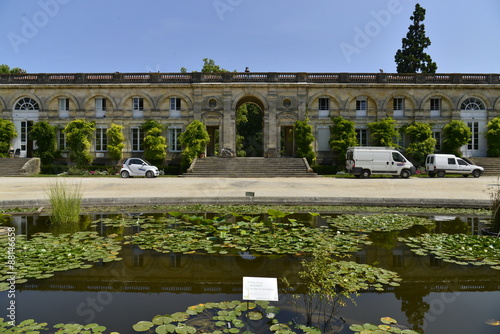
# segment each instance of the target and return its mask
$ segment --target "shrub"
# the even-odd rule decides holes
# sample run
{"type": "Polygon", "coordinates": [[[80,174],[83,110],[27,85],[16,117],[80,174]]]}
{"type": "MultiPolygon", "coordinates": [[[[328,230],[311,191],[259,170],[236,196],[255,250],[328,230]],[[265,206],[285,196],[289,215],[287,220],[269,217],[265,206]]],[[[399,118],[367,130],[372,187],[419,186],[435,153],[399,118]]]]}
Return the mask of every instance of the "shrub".
{"type": "Polygon", "coordinates": [[[316,156],[313,150],[312,143],[314,142],[314,138],[312,130],[312,126],[310,125],[307,117],[302,121],[299,120],[295,122],[294,128],[294,132],[296,145],[296,156],[300,158],[306,158],[309,164],[310,165],[314,164],[316,156]]]}
{"type": "Polygon", "coordinates": [[[488,122],[487,127],[488,129],[486,133],[486,137],[488,145],[488,151],[487,149],[488,156],[493,157],[500,157],[500,116],[497,117],[488,122]]]}
{"type": "Polygon", "coordinates": [[[399,147],[398,146],[395,141],[400,137],[399,133],[396,129],[396,122],[390,117],[388,117],[378,122],[369,123],[368,125],[375,146],[399,147]]]}
{"type": "Polygon", "coordinates": [[[76,166],[81,167],[89,164],[93,161],[93,157],[90,151],[91,147],[91,140],[94,134],[95,128],[95,122],[89,122],[79,119],[71,122],[63,130],[66,135],[66,142],[70,152],[69,158],[76,166]]]}
{"type": "Polygon", "coordinates": [[[404,131],[409,137],[411,141],[405,152],[415,160],[418,164],[422,164],[425,160],[425,157],[429,154],[434,153],[436,141],[432,136],[432,129],[430,124],[424,123],[415,122],[411,124],[404,127],[404,131]]]}
{"type": "Polygon", "coordinates": [[[108,145],[107,145],[109,156],[116,161],[119,161],[122,157],[122,150],[124,146],[124,136],[122,130],[123,130],[123,126],[115,124],[111,124],[110,128],[107,129],[106,132],[108,139],[108,145]]]}
{"type": "Polygon", "coordinates": [[[8,157],[10,148],[11,140],[17,136],[16,130],[13,122],[9,120],[5,120],[0,118],[0,157],[8,157]]]}
{"type": "Polygon", "coordinates": [[[46,165],[52,163],[56,157],[57,150],[56,135],[56,127],[51,125],[46,121],[41,121],[34,124],[29,134],[36,142],[37,147],[36,154],[40,158],[42,165],[46,165]]]}
{"type": "Polygon", "coordinates": [[[356,134],[355,126],[354,122],[347,120],[340,116],[333,118],[334,125],[330,127],[330,132],[331,134],[329,142],[330,148],[334,151],[338,151],[337,166],[345,166],[346,152],[349,146],[350,147],[359,145],[356,134]]]}
{"type": "Polygon", "coordinates": [[[209,143],[210,139],[209,135],[206,129],[205,124],[198,120],[194,120],[188,125],[186,129],[179,137],[179,141],[183,147],[182,158],[182,165],[184,169],[191,164],[193,160],[201,154],[205,152],[206,145],[209,143]]]}
{"type": "Polygon", "coordinates": [[[453,154],[457,156],[461,156],[460,147],[468,143],[470,139],[472,134],[470,128],[462,121],[454,120],[449,123],[443,128],[443,133],[445,138],[443,142],[443,149],[444,153],[453,154]]]}

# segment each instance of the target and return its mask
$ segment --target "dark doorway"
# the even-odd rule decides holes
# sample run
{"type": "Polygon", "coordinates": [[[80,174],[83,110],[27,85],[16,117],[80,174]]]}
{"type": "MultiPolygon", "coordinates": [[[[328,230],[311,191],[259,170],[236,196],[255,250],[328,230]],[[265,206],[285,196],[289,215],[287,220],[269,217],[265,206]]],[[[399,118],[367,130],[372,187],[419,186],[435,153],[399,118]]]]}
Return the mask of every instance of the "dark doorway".
{"type": "Polygon", "coordinates": [[[244,103],[237,108],[236,115],[236,144],[237,156],[248,157],[262,157],[264,152],[263,147],[263,111],[260,106],[254,103],[244,103]]]}
{"type": "Polygon", "coordinates": [[[292,126],[282,126],[281,129],[281,146],[282,156],[285,157],[293,157],[294,155],[295,150],[294,139],[294,127],[292,126]]]}
{"type": "Polygon", "coordinates": [[[218,156],[219,152],[220,145],[219,144],[219,126],[207,126],[207,131],[209,135],[210,139],[210,141],[207,146],[207,156],[218,156]]]}

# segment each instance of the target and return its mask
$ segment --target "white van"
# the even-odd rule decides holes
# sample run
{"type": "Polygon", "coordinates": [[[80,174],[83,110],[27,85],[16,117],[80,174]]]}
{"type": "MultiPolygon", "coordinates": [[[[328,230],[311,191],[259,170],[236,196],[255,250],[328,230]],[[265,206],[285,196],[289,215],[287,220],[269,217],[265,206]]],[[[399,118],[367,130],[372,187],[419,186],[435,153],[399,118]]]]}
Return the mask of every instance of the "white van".
{"type": "Polygon", "coordinates": [[[346,170],[350,173],[359,178],[367,178],[371,175],[385,175],[400,176],[403,178],[408,178],[416,172],[416,168],[398,151],[390,147],[363,147],[349,147],[346,153],[346,170]]]}
{"type": "Polygon", "coordinates": [[[430,177],[438,176],[439,177],[443,177],[447,174],[459,174],[465,177],[471,175],[477,178],[484,172],[484,168],[479,166],[473,165],[469,163],[463,159],[451,154],[431,154],[426,157],[425,166],[426,171],[430,177]]]}

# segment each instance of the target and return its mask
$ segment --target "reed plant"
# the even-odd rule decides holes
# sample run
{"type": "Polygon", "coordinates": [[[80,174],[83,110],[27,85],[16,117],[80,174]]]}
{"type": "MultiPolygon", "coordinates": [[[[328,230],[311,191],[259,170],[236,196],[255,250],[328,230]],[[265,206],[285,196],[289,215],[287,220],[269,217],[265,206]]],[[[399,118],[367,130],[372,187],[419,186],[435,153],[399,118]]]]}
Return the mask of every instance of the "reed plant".
{"type": "Polygon", "coordinates": [[[48,196],[52,211],[51,218],[51,223],[68,224],[75,224],[79,223],[80,217],[82,195],[81,184],[69,184],[66,182],[58,179],[45,191],[48,196]]]}

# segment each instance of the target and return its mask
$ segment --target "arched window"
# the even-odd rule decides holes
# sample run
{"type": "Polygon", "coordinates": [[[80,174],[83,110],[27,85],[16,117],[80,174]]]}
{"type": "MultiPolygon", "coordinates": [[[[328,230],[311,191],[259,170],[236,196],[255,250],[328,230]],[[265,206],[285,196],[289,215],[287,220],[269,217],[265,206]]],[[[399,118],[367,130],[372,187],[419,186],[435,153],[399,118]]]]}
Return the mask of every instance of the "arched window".
{"type": "Polygon", "coordinates": [[[30,98],[22,98],[17,102],[15,106],[15,110],[39,110],[39,108],[38,103],[34,100],[30,98]]]}
{"type": "Polygon", "coordinates": [[[484,103],[480,100],[476,98],[469,98],[465,100],[464,100],[461,105],[461,110],[485,110],[485,108],[484,103]]]}

